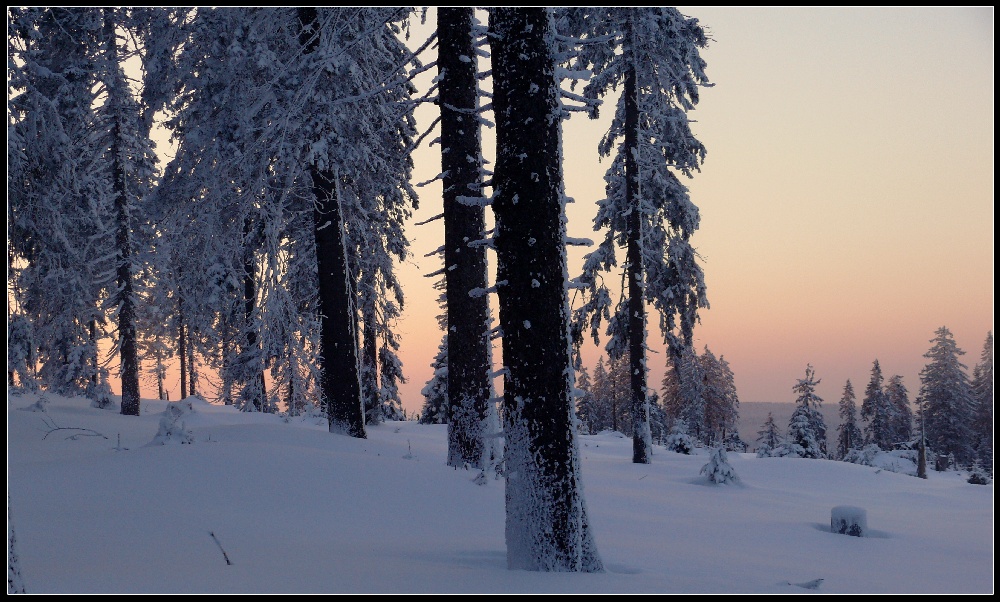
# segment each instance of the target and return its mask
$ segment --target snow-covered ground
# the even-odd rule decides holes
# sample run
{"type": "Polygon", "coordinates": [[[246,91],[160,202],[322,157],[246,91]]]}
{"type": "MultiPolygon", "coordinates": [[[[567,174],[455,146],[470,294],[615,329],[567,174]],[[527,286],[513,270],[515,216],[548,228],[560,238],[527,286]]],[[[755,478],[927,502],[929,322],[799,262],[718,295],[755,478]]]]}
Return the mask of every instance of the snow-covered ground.
{"type": "Polygon", "coordinates": [[[843,462],[728,455],[743,485],[711,485],[698,472],[708,460],[708,449],[688,457],[657,448],[652,465],[631,464],[631,441],[611,433],[580,437],[585,494],[597,544],[607,569],[603,574],[540,574],[506,569],[503,481],[474,484],[475,473],[445,467],[446,427],[405,422],[371,427],[367,441],[329,434],[323,421],[236,412],[231,408],[198,403],[184,420],[195,442],[152,446],[166,402],[143,400],[141,418],[89,407],[86,400],[51,396],[44,412],[26,410],[36,397],[8,395],[8,541],[13,527],[17,564],[26,593],[770,593],[774,594],[993,593],[993,486],[968,485],[965,473],[931,473],[928,480],[843,462]],[[830,533],[831,509],[846,505],[865,509],[870,537],[860,538],[830,533]],[[823,579],[815,589],[800,587],[816,580],[823,579]]]}

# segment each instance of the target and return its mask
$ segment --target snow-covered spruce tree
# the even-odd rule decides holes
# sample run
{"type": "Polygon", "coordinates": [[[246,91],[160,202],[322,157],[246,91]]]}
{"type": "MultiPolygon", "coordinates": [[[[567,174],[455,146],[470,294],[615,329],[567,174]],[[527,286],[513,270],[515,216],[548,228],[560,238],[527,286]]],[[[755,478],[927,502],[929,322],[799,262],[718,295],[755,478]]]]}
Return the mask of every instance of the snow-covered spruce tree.
{"type": "Polygon", "coordinates": [[[111,184],[111,194],[115,227],[115,285],[107,298],[117,320],[117,341],[114,348],[120,356],[120,377],[122,384],[121,414],[140,415],[139,368],[136,325],[138,300],[135,289],[135,271],[133,245],[134,214],[139,210],[144,198],[152,188],[156,162],[148,132],[145,128],[141,110],[129,87],[124,74],[119,50],[118,31],[128,26],[126,9],[104,8],[103,13],[103,33],[106,46],[102,71],[107,95],[104,105],[98,111],[98,118],[103,125],[100,130],[108,132],[107,147],[111,184]]]}
{"type": "Polygon", "coordinates": [[[153,264],[155,260],[155,245],[149,245],[145,250],[145,263],[143,277],[144,284],[140,301],[143,311],[139,314],[137,347],[140,360],[146,363],[145,380],[153,384],[157,391],[157,399],[164,400],[168,399],[167,378],[168,363],[174,355],[173,338],[170,331],[169,300],[158,296],[165,291],[159,281],[159,275],[153,264]]]}
{"type": "Polygon", "coordinates": [[[979,362],[973,369],[973,376],[971,385],[974,404],[972,428],[973,432],[973,443],[976,459],[987,473],[993,475],[993,438],[994,434],[993,413],[994,396],[993,387],[994,372],[993,341],[992,330],[987,335],[979,362]]]}
{"type": "Polygon", "coordinates": [[[309,84],[294,90],[290,103],[301,119],[300,139],[305,143],[305,161],[315,201],[315,239],[319,275],[320,353],[323,363],[322,390],[328,409],[331,430],[365,438],[351,280],[347,250],[364,238],[349,238],[364,218],[394,219],[407,201],[416,197],[409,183],[411,163],[406,151],[412,134],[411,106],[401,102],[412,90],[401,71],[409,59],[396,35],[397,24],[408,15],[408,9],[378,8],[298,8],[295,14],[300,26],[299,41],[303,52],[291,79],[309,84]]]}
{"type": "Polygon", "coordinates": [[[734,381],[734,376],[728,362],[722,357],[716,357],[706,345],[703,355],[699,356],[704,384],[703,394],[705,401],[705,421],[706,443],[710,445],[718,445],[725,441],[730,433],[737,429],[739,402],[734,381]]]}
{"type": "Polygon", "coordinates": [[[694,442],[688,433],[688,428],[685,420],[678,419],[673,422],[666,440],[665,446],[668,450],[687,455],[691,454],[695,447],[694,442]]]}
{"type": "Polygon", "coordinates": [[[8,288],[13,306],[31,322],[36,359],[41,365],[36,375],[44,387],[52,392],[69,395],[85,392],[97,380],[97,339],[102,333],[102,296],[107,273],[113,274],[113,233],[106,225],[108,217],[105,159],[96,138],[94,107],[97,99],[97,60],[102,50],[102,14],[98,8],[13,8],[8,11],[8,135],[8,288]]]}
{"type": "Polygon", "coordinates": [[[731,483],[738,484],[742,481],[729,463],[725,448],[726,447],[720,446],[713,449],[709,462],[702,467],[699,473],[705,475],[710,482],[717,484],[726,484],[731,483]]]}
{"type": "MultiPolygon", "coordinates": [[[[615,156],[607,175],[607,198],[600,202],[594,230],[608,229],[599,248],[587,256],[580,280],[589,299],[575,312],[576,332],[581,333],[584,322],[595,326],[609,311],[609,294],[598,274],[615,268],[615,246],[626,247],[625,279],[628,285],[615,317],[620,326],[611,325],[611,334],[627,339],[633,412],[633,462],[649,463],[651,450],[645,348],[647,301],[660,314],[660,329],[674,362],[680,362],[683,348],[690,348],[699,308],[708,307],[704,277],[689,239],[700,224],[698,211],[677,173],[690,177],[705,157],[705,148],[692,134],[687,113],[699,101],[699,87],[708,84],[699,50],[707,45],[708,38],[696,19],[686,17],[673,7],[636,7],[628,8],[585,8],[566,11],[564,21],[567,32],[588,40],[573,67],[594,70],[594,76],[584,89],[584,96],[595,100],[622,86],[612,126],[598,148],[602,156],[615,156]]],[[[626,346],[625,340],[609,342],[609,348],[626,346]]]]}
{"type": "Polygon", "coordinates": [[[631,431],[631,417],[628,360],[626,356],[611,357],[604,368],[603,355],[599,360],[595,373],[593,390],[595,411],[593,412],[595,423],[598,431],[610,429],[616,432],[626,433],[631,431]]]}
{"type": "Polygon", "coordinates": [[[862,419],[866,421],[863,431],[865,436],[865,444],[873,444],[884,450],[892,449],[892,409],[883,384],[884,379],[877,358],[873,363],[870,380],[866,388],[860,414],[862,419]]]}
{"type": "Polygon", "coordinates": [[[421,424],[446,424],[448,416],[447,359],[447,333],[443,337],[431,366],[433,370],[432,377],[420,392],[426,398],[419,418],[421,424]]]}
{"type": "Polygon", "coordinates": [[[438,100],[441,110],[441,133],[444,222],[445,235],[444,250],[447,313],[448,393],[449,410],[448,427],[448,466],[482,467],[485,450],[484,436],[493,402],[489,332],[491,328],[487,295],[469,295],[474,289],[485,290],[487,286],[486,246],[471,244],[484,238],[485,223],[483,189],[483,165],[480,132],[477,56],[474,40],[475,21],[472,7],[440,7],[437,14],[438,58],[438,100]]]}
{"type": "Polygon", "coordinates": [[[504,388],[506,539],[508,568],[541,571],[603,571],[603,567],[594,542],[583,495],[572,393],[573,375],[569,335],[564,198],[561,163],[560,96],[555,70],[555,34],[550,8],[495,8],[490,10],[490,32],[497,138],[493,207],[496,221],[497,287],[505,375],[504,388]]]}
{"type": "Polygon", "coordinates": [[[701,365],[693,348],[682,347],[674,363],[681,368],[675,372],[678,376],[679,410],[677,416],[687,424],[689,434],[699,443],[704,444],[709,433],[709,429],[706,420],[705,377],[701,365]]]}
{"type": "Polygon", "coordinates": [[[901,375],[893,375],[888,380],[885,391],[891,411],[890,434],[890,439],[894,447],[911,442],[913,435],[913,413],[910,405],[907,388],[903,383],[901,375]]]}
{"type": "Polygon", "coordinates": [[[771,451],[775,449],[783,443],[783,439],[771,412],[769,412],[767,419],[758,433],[756,443],[758,444],[756,449],[758,457],[766,457],[770,455],[771,451]]]}
{"type": "Polygon", "coordinates": [[[311,412],[320,405],[316,385],[319,381],[317,350],[319,318],[316,314],[317,285],[315,267],[315,252],[313,236],[313,207],[298,195],[287,195],[287,204],[269,203],[266,207],[275,214],[266,219],[268,224],[282,224],[281,231],[265,228],[261,306],[265,311],[262,331],[265,357],[270,363],[273,396],[268,399],[267,409],[275,409],[279,404],[278,396],[283,396],[285,409],[290,417],[311,412]]]}
{"type": "Polygon", "coordinates": [[[796,401],[796,409],[791,416],[788,427],[786,443],[801,447],[801,456],[807,458],[826,458],[826,429],[824,420],[819,410],[822,399],[815,392],[815,387],[822,381],[814,379],[814,371],[811,365],[807,365],[805,378],[799,379],[792,390],[798,394],[796,401]]]}
{"type": "Polygon", "coordinates": [[[663,445],[669,432],[669,419],[666,413],[663,405],[657,392],[653,392],[650,397],[650,419],[651,435],[654,442],[659,445],[663,445]]]}
{"type": "Polygon", "coordinates": [[[851,382],[848,378],[838,408],[841,423],[838,429],[838,437],[835,458],[842,461],[851,450],[860,449],[863,443],[862,434],[857,422],[856,396],[851,382]]]}
{"type": "Polygon", "coordinates": [[[439,294],[437,301],[442,312],[435,317],[439,327],[444,332],[436,354],[432,362],[432,375],[420,392],[424,397],[424,403],[418,421],[423,424],[448,424],[448,389],[447,376],[448,366],[447,345],[448,341],[447,326],[447,308],[444,290],[446,285],[444,279],[440,278],[434,285],[435,290],[443,291],[439,294]]]}
{"type": "Polygon", "coordinates": [[[956,461],[962,465],[971,464],[973,456],[971,429],[973,400],[971,388],[964,366],[958,358],[966,353],[958,347],[949,328],[943,327],[937,329],[930,350],[923,356],[931,361],[920,372],[921,386],[918,398],[918,403],[922,416],[927,444],[939,456],[953,455],[956,461]]]}
{"type": "Polygon", "coordinates": [[[223,400],[250,412],[264,409],[263,362],[260,340],[261,315],[258,272],[264,226],[263,209],[274,154],[255,153],[257,133],[271,115],[260,115],[270,104],[246,103],[247,98],[269,98],[266,83],[277,75],[266,70],[274,50],[268,34],[274,19],[261,10],[238,8],[214,9],[200,8],[181,22],[185,42],[174,63],[163,64],[159,70],[180,92],[167,100],[172,117],[167,121],[177,145],[176,156],[166,168],[163,181],[156,194],[160,215],[156,226],[170,242],[156,262],[165,296],[169,298],[181,370],[181,399],[195,389],[195,355],[208,359],[221,354],[215,367],[220,373],[223,400]]]}
{"type": "Polygon", "coordinates": [[[356,216],[348,212],[347,245],[355,250],[349,254],[349,265],[355,287],[355,302],[359,309],[360,326],[358,332],[362,338],[359,348],[361,355],[361,380],[367,424],[377,424],[387,420],[402,420],[402,408],[398,393],[398,383],[405,382],[401,362],[396,354],[399,348],[398,337],[392,328],[402,309],[404,301],[403,291],[394,274],[394,261],[404,261],[408,254],[408,242],[403,231],[403,220],[410,215],[409,208],[399,203],[390,195],[378,195],[374,199],[362,198],[362,213],[356,216]]]}
{"type": "Polygon", "coordinates": [[[31,323],[25,315],[15,314],[8,319],[7,336],[7,375],[8,389],[14,391],[35,392],[38,388],[37,380],[34,375],[35,355],[31,323]]]}
{"type": "Polygon", "coordinates": [[[585,366],[581,366],[576,372],[575,395],[575,401],[576,413],[582,434],[594,434],[599,431],[594,430],[595,423],[594,418],[596,412],[596,408],[594,403],[595,399],[589,373],[585,366]]]}
{"type": "Polygon", "coordinates": [[[591,434],[595,434],[611,427],[614,419],[611,410],[611,406],[608,402],[610,393],[611,379],[605,364],[605,358],[601,355],[595,368],[591,389],[592,400],[586,413],[586,423],[591,434]]]}

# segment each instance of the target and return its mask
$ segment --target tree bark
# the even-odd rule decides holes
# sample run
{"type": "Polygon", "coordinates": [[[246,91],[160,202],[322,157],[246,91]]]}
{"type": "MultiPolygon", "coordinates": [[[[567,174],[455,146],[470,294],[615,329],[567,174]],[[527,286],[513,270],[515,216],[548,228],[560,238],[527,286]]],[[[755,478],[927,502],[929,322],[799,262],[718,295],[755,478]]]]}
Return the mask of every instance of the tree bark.
{"type": "Polygon", "coordinates": [[[571,390],[573,377],[568,326],[567,276],[562,188],[559,97],[552,54],[554,35],[548,8],[498,8],[491,11],[494,102],[497,125],[497,157],[494,180],[494,211],[497,225],[498,293],[505,373],[504,402],[505,413],[506,533],[508,567],[514,569],[545,571],[603,571],[590,530],[582,490],[575,418],[571,390]]]}
{"type": "Polygon", "coordinates": [[[643,282],[645,273],[641,254],[642,220],[641,200],[639,186],[638,150],[639,116],[635,67],[630,65],[626,72],[623,91],[624,99],[624,145],[627,150],[625,163],[626,191],[626,203],[629,208],[627,242],[628,319],[630,388],[633,440],[633,463],[650,463],[652,448],[646,381],[645,349],[646,321],[643,282]]]}
{"type": "Polygon", "coordinates": [[[115,9],[107,8],[104,12],[104,33],[106,37],[109,68],[114,71],[112,78],[115,88],[109,91],[109,103],[113,120],[111,149],[114,203],[117,224],[116,236],[117,262],[116,271],[119,345],[122,389],[121,413],[125,415],[140,415],[140,406],[136,321],[136,312],[131,264],[132,249],[130,215],[131,209],[127,194],[127,177],[124,153],[121,108],[114,96],[131,92],[117,88],[126,84],[117,72],[119,67],[116,37],[115,9]]]}
{"type": "Polygon", "coordinates": [[[444,251],[448,329],[448,442],[447,465],[484,468],[484,434],[492,397],[488,299],[485,295],[471,296],[470,290],[487,288],[486,250],[484,246],[470,247],[469,243],[484,237],[485,221],[483,206],[461,204],[460,197],[482,197],[480,125],[476,114],[477,102],[476,55],[472,39],[473,8],[442,8],[438,9],[439,72],[440,76],[441,134],[445,240],[444,251]]]}
{"type": "MultiPolygon", "coordinates": [[[[320,335],[319,354],[322,364],[321,386],[327,409],[330,432],[341,433],[360,438],[366,438],[360,381],[356,329],[356,317],[352,301],[345,242],[343,217],[337,192],[336,171],[309,165],[313,193],[315,197],[314,218],[319,290],[320,335]]],[[[299,40],[307,55],[318,50],[320,38],[318,13],[316,7],[297,8],[301,26],[299,40]]]]}
{"type": "Polygon", "coordinates": [[[361,294],[368,297],[363,302],[362,320],[363,324],[362,368],[362,393],[364,400],[366,424],[377,424],[381,422],[382,418],[378,381],[377,349],[374,300],[375,293],[373,287],[375,283],[362,281],[361,294]]]}
{"type": "Polygon", "coordinates": [[[184,320],[184,316],[182,295],[179,288],[178,290],[178,348],[180,368],[180,400],[186,399],[187,393],[187,376],[186,329],[184,320]]]}
{"type": "MultiPolygon", "coordinates": [[[[256,327],[252,322],[252,318],[257,295],[256,272],[253,255],[254,255],[251,219],[246,218],[243,226],[244,242],[244,319],[246,350],[246,354],[253,354],[258,348],[258,333],[256,327]]],[[[256,411],[265,411],[266,387],[263,361],[259,357],[253,373],[244,386],[252,387],[252,394],[250,398],[256,411]]]]}
{"type": "Polygon", "coordinates": [[[189,395],[192,396],[196,394],[197,373],[195,367],[194,350],[194,346],[191,335],[193,329],[189,327],[188,330],[188,343],[187,347],[188,355],[188,367],[189,377],[188,381],[189,387],[189,395]]]}

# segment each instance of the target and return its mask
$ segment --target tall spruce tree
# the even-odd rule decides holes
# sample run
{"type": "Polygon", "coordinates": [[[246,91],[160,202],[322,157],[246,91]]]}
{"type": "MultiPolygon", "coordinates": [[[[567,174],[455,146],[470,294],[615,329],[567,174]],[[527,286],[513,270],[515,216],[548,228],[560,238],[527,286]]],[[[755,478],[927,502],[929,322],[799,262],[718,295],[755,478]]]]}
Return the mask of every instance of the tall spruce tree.
{"type": "Polygon", "coordinates": [[[857,423],[857,418],[856,396],[851,381],[848,379],[845,385],[838,409],[841,423],[838,427],[838,437],[835,458],[841,460],[852,450],[859,449],[863,442],[861,430],[857,423]]]}
{"type": "Polygon", "coordinates": [[[32,358],[41,364],[36,374],[44,388],[68,396],[86,392],[98,377],[97,348],[105,317],[102,306],[110,275],[115,274],[113,229],[109,228],[108,183],[105,154],[94,109],[98,104],[99,78],[104,75],[103,11],[85,7],[10,7],[8,13],[8,105],[9,109],[8,146],[8,288],[12,306],[31,323],[32,358]]]}
{"type": "Polygon", "coordinates": [[[867,421],[864,430],[866,444],[873,444],[884,450],[892,449],[893,438],[892,417],[892,409],[884,387],[884,378],[877,358],[873,363],[870,379],[865,391],[865,395],[861,408],[861,418],[867,421]]]}
{"type": "Polygon", "coordinates": [[[815,379],[814,370],[811,365],[807,365],[805,378],[799,379],[792,390],[797,393],[796,408],[790,419],[787,436],[787,443],[801,447],[800,456],[807,458],[821,459],[826,457],[827,453],[826,428],[824,420],[819,408],[823,400],[815,392],[815,388],[822,381],[815,379]]]}
{"type": "Polygon", "coordinates": [[[987,335],[979,361],[974,368],[971,386],[974,403],[973,420],[972,424],[973,434],[973,445],[975,449],[975,457],[982,467],[993,474],[993,438],[994,434],[993,411],[994,400],[993,383],[994,375],[993,336],[991,330],[987,335]]]}
{"type": "Polygon", "coordinates": [[[506,504],[506,539],[508,568],[541,571],[603,571],[603,567],[594,543],[582,491],[579,454],[572,394],[573,374],[570,351],[566,266],[564,200],[561,160],[560,102],[555,70],[555,33],[549,8],[493,8],[490,13],[491,51],[497,138],[493,207],[496,221],[497,285],[500,324],[503,332],[506,504]]]}
{"type": "Polygon", "coordinates": [[[720,445],[733,433],[737,430],[739,401],[735,385],[733,373],[727,361],[722,357],[716,357],[706,345],[703,353],[699,358],[703,374],[705,405],[705,421],[706,443],[711,446],[720,445]]]}
{"type": "Polygon", "coordinates": [[[631,432],[630,384],[628,358],[623,356],[612,358],[605,365],[603,355],[599,360],[595,373],[593,389],[593,403],[594,409],[592,416],[597,432],[610,429],[617,432],[626,433],[631,432]]]}
{"type": "MultiPolygon", "coordinates": [[[[342,432],[355,437],[366,438],[360,380],[355,317],[352,302],[342,202],[339,194],[337,166],[316,157],[308,163],[314,198],[314,230],[319,289],[319,307],[321,318],[320,341],[320,354],[323,364],[321,383],[331,432],[342,432]]],[[[333,44],[324,34],[317,8],[298,8],[298,17],[301,24],[299,39],[306,57],[313,57],[320,54],[322,43],[329,47],[333,44]]],[[[324,147],[330,142],[321,138],[313,141],[314,145],[324,147]]],[[[317,64],[317,72],[323,68],[317,64]]]]}
{"type": "Polygon", "coordinates": [[[769,453],[783,443],[782,437],[773,416],[773,412],[768,412],[768,416],[760,431],[757,432],[758,436],[756,440],[758,445],[756,450],[758,457],[766,457],[771,454],[769,453]]]}
{"type": "Polygon", "coordinates": [[[573,66],[578,69],[592,69],[595,74],[583,91],[586,98],[597,99],[618,88],[622,89],[611,128],[598,147],[601,156],[615,156],[607,175],[607,198],[602,201],[594,222],[595,230],[608,228],[604,241],[586,259],[580,281],[589,298],[575,314],[575,337],[579,342],[584,324],[589,323],[594,332],[603,317],[610,317],[608,350],[627,349],[630,365],[633,424],[633,462],[650,463],[651,448],[646,357],[646,303],[650,303],[660,314],[660,329],[675,364],[681,362],[683,348],[691,349],[699,308],[708,307],[703,274],[690,239],[699,224],[699,214],[678,174],[690,177],[704,159],[705,149],[691,131],[687,112],[698,103],[701,86],[709,85],[699,51],[707,45],[708,38],[696,19],[686,17],[673,7],[635,7],[627,8],[584,8],[567,11],[563,19],[566,31],[587,41],[573,66]],[[625,278],[628,286],[614,315],[610,315],[610,295],[598,275],[615,267],[615,246],[626,247],[625,278]]]}
{"type": "Polygon", "coordinates": [[[885,390],[890,411],[890,425],[891,441],[894,445],[910,442],[913,437],[913,414],[909,400],[908,391],[903,382],[901,375],[894,375],[889,378],[885,390]]]}
{"type": "Polygon", "coordinates": [[[118,31],[128,25],[126,9],[104,8],[103,13],[103,31],[105,46],[104,69],[107,98],[99,114],[103,119],[109,135],[107,142],[115,232],[115,286],[108,301],[117,319],[117,339],[115,347],[120,357],[120,377],[122,385],[121,414],[140,415],[139,372],[137,321],[138,302],[135,286],[134,228],[136,224],[135,217],[145,194],[149,192],[153,183],[155,160],[148,130],[144,130],[143,116],[124,75],[119,48],[118,31]]]}
{"type": "Polygon", "coordinates": [[[935,337],[931,340],[932,346],[924,356],[930,361],[920,372],[921,385],[918,401],[927,443],[933,451],[940,455],[952,455],[959,464],[971,463],[974,455],[971,432],[973,399],[971,387],[963,364],[958,360],[965,352],[958,347],[950,330],[946,326],[935,330],[935,337]]]}
{"type": "MultiPolygon", "coordinates": [[[[366,267],[379,273],[379,286],[390,293],[380,307],[383,320],[399,310],[401,290],[389,275],[391,268],[390,256],[405,257],[405,241],[398,239],[407,204],[417,197],[409,182],[412,161],[407,153],[413,135],[412,104],[406,102],[413,88],[402,71],[411,57],[396,35],[410,10],[390,7],[302,9],[295,11],[300,28],[300,69],[288,74],[290,87],[296,82],[310,82],[296,88],[290,106],[302,116],[296,136],[307,143],[298,158],[307,168],[314,204],[314,232],[319,284],[318,310],[321,317],[319,347],[323,365],[322,388],[332,431],[340,431],[360,438],[365,436],[360,378],[355,299],[356,274],[352,274],[348,251],[374,242],[373,262],[366,267]],[[366,220],[373,220],[380,227],[366,238],[366,220]]],[[[398,370],[389,353],[394,352],[395,338],[376,332],[380,339],[380,378],[398,379],[398,370]]],[[[384,379],[383,390],[391,396],[393,387],[384,379]]]]}

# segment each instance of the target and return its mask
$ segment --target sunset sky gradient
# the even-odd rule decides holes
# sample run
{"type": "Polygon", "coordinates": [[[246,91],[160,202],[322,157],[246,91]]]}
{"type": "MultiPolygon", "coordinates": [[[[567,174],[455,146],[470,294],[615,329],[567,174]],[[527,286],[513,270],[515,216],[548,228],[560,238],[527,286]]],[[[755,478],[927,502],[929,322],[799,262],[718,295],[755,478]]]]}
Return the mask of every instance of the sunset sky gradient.
{"type": "MultiPolygon", "coordinates": [[[[993,330],[993,165],[994,143],[993,8],[762,8],[680,7],[709,30],[713,42],[702,52],[713,87],[704,89],[692,129],[709,150],[701,173],[688,182],[692,199],[702,212],[701,228],[692,239],[703,260],[710,304],[694,334],[699,352],[706,346],[731,363],[741,401],[794,401],[791,388],[810,362],[822,381],[817,392],[829,403],[837,403],[847,378],[862,392],[877,358],[886,376],[901,374],[913,400],[919,390],[919,374],[936,328],[949,326],[970,368],[977,362],[987,331],[993,330]]],[[[441,222],[412,226],[441,212],[440,185],[421,188],[421,204],[408,229],[414,257],[400,268],[408,302],[399,329],[408,384],[402,387],[404,407],[417,412],[440,338],[433,280],[421,276],[441,268],[439,258],[424,258],[444,240],[441,222]]],[[[564,168],[567,192],[576,202],[568,207],[568,235],[598,239],[591,227],[608,162],[599,163],[596,148],[609,123],[577,114],[564,125],[564,168]]],[[[662,341],[650,316],[650,385],[658,389],[665,363],[662,341]]],[[[440,169],[439,146],[417,153],[415,181],[431,179],[440,169]]],[[[570,248],[570,276],[578,274],[584,249],[570,248]]],[[[433,120],[436,107],[417,113],[421,127],[433,120]]],[[[590,347],[584,355],[592,370],[600,351],[590,347]]],[[[413,27],[418,39],[435,23],[432,9],[426,27],[413,27]]],[[[491,155],[492,135],[484,132],[484,153],[491,155]]]]}
{"type": "MultiPolygon", "coordinates": [[[[862,392],[877,358],[886,377],[900,373],[914,401],[931,339],[939,326],[950,327],[970,369],[977,361],[988,331],[993,330],[994,7],[960,8],[775,8],[679,7],[709,30],[712,42],[702,53],[713,87],[704,89],[691,128],[709,151],[701,173],[686,182],[703,219],[693,242],[703,261],[711,307],[703,312],[694,336],[699,354],[707,346],[731,364],[741,401],[794,402],[792,387],[811,362],[821,383],[817,390],[827,403],[837,404],[847,378],[862,392]]],[[[443,243],[443,222],[415,225],[442,212],[440,182],[420,188],[420,206],[407,226],[413,256],[397,269],[407,297],[403,315],[397,326],[407,383],[401,386],[402,403],[409,413],[418,413],[424,402],[420,392],[432,374],[430,366],[441,339],[435,280],[423,276],[441,269],[441,257],[424,257],[443,243]]],[[[576,200],[568,208],[568,236],[600,239],[591,227],[609,163],[598,161],[597,143],[607,130],[614,97],[597,122],[576,113],[564,126],[564,171],[567,193],[576,200]]],[[[658,391],[666,362],[655,315],[650,315],[649,385],[658,391]]],[[[415,154],[414,182],[430,181],[440,170],[440,147],[427,145],[434,133],[415,154]]],[[[412,26],[412,47],[434,30],[435,10],[431,8],[426,23],[412,26]]],[[[417,111],[418,128],[426,128],[437,115],[437,106],[427,104],[417,111]]],[[[569,275],[578,276],[586,248],[569,249],[569,275]]],[[[591,371],[602,350],[590,344],[583,353],[591,371]]],[[[493,157],[493,131],[483,132],[485,156],[493,157]]],[[[143,397],[155,397],[155,384],[143,381],[143,397]]],[[[172,400],[177,398],[177,382],[169,382],[172,400]]],[[[434,60],[434,49],[421,58],[426,63],[434,60]]],[[[426,86],[436,69],[416,84],[426,86]]]]}

